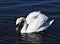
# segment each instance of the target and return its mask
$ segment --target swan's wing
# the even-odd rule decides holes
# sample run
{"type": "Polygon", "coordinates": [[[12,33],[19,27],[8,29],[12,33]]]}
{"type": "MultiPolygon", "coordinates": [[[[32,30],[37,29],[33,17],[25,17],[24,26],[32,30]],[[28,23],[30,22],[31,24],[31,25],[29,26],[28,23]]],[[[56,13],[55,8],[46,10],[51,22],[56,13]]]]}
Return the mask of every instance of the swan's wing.
{"type": "MultiPolygon", "coordinates": [[[[26,18],[27,22],[27,24],[29,24],[35,21],[33,20],[37,20],[36,19],[40,14],[40,17],[44,16],[46,16],[40,13],[42,12],[38,11],[33,11],[35,12],[32,12],[29,14],[28,15],[26,18]]],[[[41,19],[42,18],[40,18],[40,19],[41,19]]]]}
{"type": "Polygon", "coordinates": [[[29,14],[28,14],[27,18],[26,16],[27,24],[28,24],[32,23],[35,19],[34,16],[36,16],[40,15],[40,12],[36,11],[38,12],[35,11],[33,12],[32,12],[29,14]]]}
{"type": "Polygon", "coordinates": [[[42,31],[48,28],[54,21],[54,20],[49,21],[51,22],[46,22],[42,27],[38,28],[39,29],[35,31],[37,32],[42,31]]]}
{"type": "Polygon", "coordinates": [[[48,17],[44,15],[39,15],[37,19],[35,20],[30,24],[29,25],[27,29],[27,32],[36,32],[36,30],[44,24],[48,19],[48,17]]]}

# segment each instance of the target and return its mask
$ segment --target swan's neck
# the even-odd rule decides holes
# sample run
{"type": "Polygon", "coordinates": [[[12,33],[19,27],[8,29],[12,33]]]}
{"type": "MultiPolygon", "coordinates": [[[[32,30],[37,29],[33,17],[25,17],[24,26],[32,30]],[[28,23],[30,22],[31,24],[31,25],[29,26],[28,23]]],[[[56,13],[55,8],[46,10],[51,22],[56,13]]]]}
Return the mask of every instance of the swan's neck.
{"type": "Polygon", "coordinates": [[[21,28],[21,33],[26,33],[27,29],[27,21],[24,19],[23,18],[24,24],[22,30],[21,28]]]}

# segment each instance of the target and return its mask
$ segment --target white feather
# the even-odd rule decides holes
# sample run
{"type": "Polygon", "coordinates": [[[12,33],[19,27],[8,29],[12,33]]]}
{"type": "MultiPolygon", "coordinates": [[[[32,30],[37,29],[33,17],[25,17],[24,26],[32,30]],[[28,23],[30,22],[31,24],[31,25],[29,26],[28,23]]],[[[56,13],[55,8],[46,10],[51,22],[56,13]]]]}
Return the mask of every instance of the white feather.
{"type": "MultiPolygon", "coordinates": [[[[49,27],[53,22],[54,20],[49,21],[51,22],[47,22],[48,18],[46,15],[40,13],[42,12],[39,11],[33,11],[35,12],[31,12],[26,18],[26,22],[27,20],[28,27],[26,26],[24,26],[28,28],[25,29],[25,31],[26,32],[22,31],[23,29],[22,27],[21,34],[22,33],[28,33],[37,32],[42,31],[49,27]]],[[[18,20],[17,18],[16,24],[17,24],[21,21],[20,17],[18,20]],[[19,21],[19,19],[20,19],[20,20],[19,21]]]]}

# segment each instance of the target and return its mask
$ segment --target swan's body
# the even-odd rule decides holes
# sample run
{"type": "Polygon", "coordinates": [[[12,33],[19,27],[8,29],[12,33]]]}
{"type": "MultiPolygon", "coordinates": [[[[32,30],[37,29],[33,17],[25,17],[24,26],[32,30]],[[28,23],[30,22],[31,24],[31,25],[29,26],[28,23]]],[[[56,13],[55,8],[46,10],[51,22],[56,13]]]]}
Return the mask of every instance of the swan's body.
{"type": "Polygon", "coordinates": [[[49,21],[51,22],[47,22],[48,18],[48,17],[43,14],[42,15],[39,11],[37,12],[33,12],[28,15],[26,19],[22,17],[17,19],[16,24],[16,25],[21,23],[22,19],[24,21],[24,25],[22,29],[21,28],[21,33],[29,33],[42,31],[49,27],[53,22],[54,20],[49,21]],[[28,23],[28,28],[27,26],[28,23]]]}

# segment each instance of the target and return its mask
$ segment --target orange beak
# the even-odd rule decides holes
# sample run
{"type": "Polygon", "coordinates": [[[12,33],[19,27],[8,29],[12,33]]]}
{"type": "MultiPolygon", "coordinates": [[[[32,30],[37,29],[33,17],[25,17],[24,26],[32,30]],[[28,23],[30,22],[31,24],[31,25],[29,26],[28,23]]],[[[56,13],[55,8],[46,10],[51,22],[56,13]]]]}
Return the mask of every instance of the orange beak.
{"type": "Polygon", "coordinates": [[[17,26],[16,29],[17,32],[19,30],[19,26],[17,26]]]}

